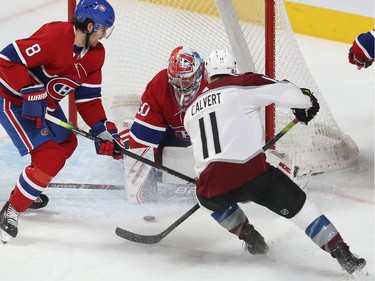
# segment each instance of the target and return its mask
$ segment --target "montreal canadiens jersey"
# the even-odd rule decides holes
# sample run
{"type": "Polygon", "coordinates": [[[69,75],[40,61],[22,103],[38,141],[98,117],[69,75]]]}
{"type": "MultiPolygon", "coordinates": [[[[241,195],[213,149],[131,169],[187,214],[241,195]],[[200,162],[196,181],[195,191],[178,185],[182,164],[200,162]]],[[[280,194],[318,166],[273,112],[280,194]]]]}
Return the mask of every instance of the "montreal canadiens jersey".
{"type": "Polygon", "coordinates": [[[75,33],[74,26],[69,22],[52,22],[44,25],[28,38],[17,40],[5,47],[0,53],[0,95],[13,103],[20,105],[23,99],[19,92],[21,88],[30,85],[43,84],[48,92],[47,107],[50,112],[57,108],[59,102],[69,94],[75,92],[75,98],[78,111],[86,123],[91,127],[96,123],[107,118],[101,102],[101,87],[102,75],[101,70],[105,57],[105,51],[103,45],[99,42],[94,48],[80,49],[74,47],[75,33]]]}
{"type": "MultiPolygon", "coordinates": [[[[181,109],[174,96],[172,87],[168,82],[168,77],[167,70],[164,69],[157,73],[154,77],[147,85],[145,90],[141,98],[141,105],[134,119],[129,136],[129,144],[130,148],[134,148],[149,147],[158,148],[159,145],[168,127],[172,129],[176,138],[189,141],[189,137],[184,127],[183,122],[185,111],[181,109]]],[[[200,92],[206,84],[205,80],[201,80],[200,92]]]]}
{"type": "Polygon", "coordinates": [[[375,33],[375,29],[365,33],[363,33],[357,36],[353,43],[352,50],[355,56],[360,59],[363,60],[374,60],[374,53],[375,33]]]}
{"type": "Polygon", "coordinates": [[[266,170],[269,165],[265,160],[265,155],[262,149],[263,128],[261,118],[261,108],[273,103],[277,106],[288,108],[311,108],[310,98],[302,93],[300,89],[290,82],[284,81],[279,82],[260,74],[247,73],[237,76],[226,76],[209,84],[202,94],[197,97],[187,109],[184,121],[185,128],[191,139],[195,164],[195,171],[198,178],[197,183],[197,194],[207,198],[228,192],[241,186],[266,170]]]}

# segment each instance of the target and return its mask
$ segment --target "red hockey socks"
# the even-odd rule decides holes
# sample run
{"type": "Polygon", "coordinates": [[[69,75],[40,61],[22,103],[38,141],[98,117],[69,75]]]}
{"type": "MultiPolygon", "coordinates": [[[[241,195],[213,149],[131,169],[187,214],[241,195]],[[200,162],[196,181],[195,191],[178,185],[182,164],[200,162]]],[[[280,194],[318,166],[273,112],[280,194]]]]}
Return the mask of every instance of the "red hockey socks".
{"type": "Polygon", "coordinates": [[[32,166],[27,166],[21,174],[13,192],[10,198],[10,203],[16,211],[21,212],[25,211],[35,200],[44,190],[48,185],[52,178],[53,177],[48,175],[36,167],[32,166]]]}

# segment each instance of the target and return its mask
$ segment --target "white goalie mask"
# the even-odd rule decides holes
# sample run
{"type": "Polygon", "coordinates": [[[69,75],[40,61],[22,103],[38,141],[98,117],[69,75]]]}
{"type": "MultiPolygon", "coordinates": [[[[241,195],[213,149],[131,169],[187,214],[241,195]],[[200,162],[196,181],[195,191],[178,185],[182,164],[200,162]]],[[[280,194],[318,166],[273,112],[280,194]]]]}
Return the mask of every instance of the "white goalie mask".
{"type": "Polygon", "coordinates": [[[236,75],[237,73],[237,63],[233,55],[230,51],[226,50],[213,50],[209,55],[205,62],[205,72],[206,78],[209,83],[212,76],[225,74],[223,75],[236,75]]]}

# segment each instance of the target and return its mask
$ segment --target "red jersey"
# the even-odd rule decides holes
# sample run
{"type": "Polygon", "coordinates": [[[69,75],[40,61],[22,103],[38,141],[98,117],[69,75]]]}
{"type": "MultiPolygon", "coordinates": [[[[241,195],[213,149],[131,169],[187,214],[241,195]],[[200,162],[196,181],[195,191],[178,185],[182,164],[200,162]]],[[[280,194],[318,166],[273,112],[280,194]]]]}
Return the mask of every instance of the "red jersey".
{"type": "Polygon", "coordinates": [[[359,34],[355,39],[353,43],[352,48],[353,53],[356,57],[357,58],[363,61],[366,60],[374,61],[375,57],[374,47],[375,43],[375,29],[371,30],[366,33],[359,34]]]}
{"type": "Polygon", "coordinates": [[[21,88],[29,85],[44,84],[48,94],[47,101],[48,110],[52,111],[57,108],[59,101],[74,91],[78,111],[86,123],[91,127],[96,123],[107,118],[101,102],[101,84],[102,76],[101,69],[104,63],[105,53],[104,46],[100,42],[93,48],[86,49],[74,47],[75,33],[74,26],[69,22],[52,22],[44,25],[28,38],[17,40],[10,44],[0,52],[0,96],[18,105],[22,104],[22,96],[19,92],[21,88]]]}
{"type": "MultiPolygon", "coordinates": [[[[185,109],[182,109],[174,97],[172,86],[168,82],[168,77],[167,70],[165,69],[159,72],[148,84],[141,98],[141,105],[134,119],[134,122],[130,130],[130,135],[129,142],[130,148],[134,148],[149,147],[158,148],[159,145],[168,127],[169,127],[173,130],[176,137],[180,139],[189,141],[190,139],[184,127],[183,122],[185,114],[185,109]]],[[[206,82],[203,78],[197,95],[206,86],[206,82]]]]}

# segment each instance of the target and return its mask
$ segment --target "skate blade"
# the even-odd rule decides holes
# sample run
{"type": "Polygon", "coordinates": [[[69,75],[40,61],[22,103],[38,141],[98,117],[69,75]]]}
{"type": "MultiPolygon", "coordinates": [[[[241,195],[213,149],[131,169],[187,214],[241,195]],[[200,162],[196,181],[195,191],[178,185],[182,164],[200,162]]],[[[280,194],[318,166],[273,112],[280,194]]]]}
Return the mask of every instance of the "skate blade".
{"type": "Polygon", "coordinates": [[[365,266],[362,268],[358,269],[354,272],[352,274],[354,280],[359,281],[370,281],[370,277],[367,270],[366,266],[365,266]]]}
{"type": "Polygon", "coordinates": [[[11,238],[11,236],[7,233],[1,229],[0,230],[0,242],[1,240],[2,244],[4,244],[8,243],[8,242],[11,238]]]}

